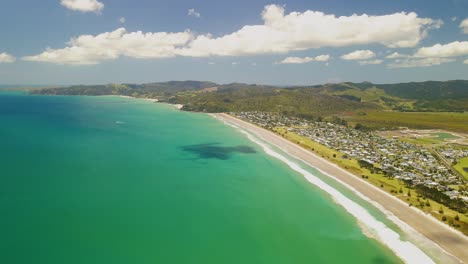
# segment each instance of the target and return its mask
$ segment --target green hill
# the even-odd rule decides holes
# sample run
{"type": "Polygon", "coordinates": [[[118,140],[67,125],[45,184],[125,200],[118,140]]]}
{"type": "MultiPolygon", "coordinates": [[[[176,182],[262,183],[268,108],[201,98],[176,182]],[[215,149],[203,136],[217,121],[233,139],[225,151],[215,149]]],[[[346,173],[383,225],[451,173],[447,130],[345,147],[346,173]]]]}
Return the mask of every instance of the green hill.
{"type": "Polygon", "coordinates": [[[174,103],[185,104],[184,109],[191,111],[214,112],[258,111],[277,112],[286,114],[307,116],[321,116],[362,109],[379,109],[380,107],[371,104],[358,102],[344,98],[317,93],[315,90],[305,88],[289,89],[284,89],[267,86],[246,85],[242,86],[237,84],[236,86],[229,85],[223,86],[216,92],[204,94],[199,93],[195,94],[178,94],[167,101],[174,103]]]}
{"type": "Polygon", "coordinates": [[[65,95],[126,95],[130,96],[156,98],[167,102],[184,104],[186,110],[211,112],[230,111],[269,111],[305,115],[326,115],[341,114],[345,112],[356,112],[362,110],[389,110],[407,112],[459,112],[468,111],[468,81],[456,80],[457,81],[437,82],[432,81],[416,83],[382,84],[374,84],[369,82],[357,83],[347,82],[335,84],[329,84],[306,87],[295,87],[283,88],[271,86],[236,83],[221,85],[211,82],[189,81],[177,81],[140,84],[117,84],[86,86],[74,86],[59,88],[35,90],[31,93],[40,94],[65,95]]]}
{"type": "Polygon", "coordinates": [[[217,86],[217,84],[212,82],[186,81],[173,81],[169,82],[165,82],[142,84],[119,84],[97,85],[82,85],[66,87],[43,89],[32,91],[33,94],[65,95],[89,95],[93,96],[106,95],[123,95],[139,97],[154,97],[169,96],[184,91],[194,91],[217,86]]]}
{"type": "Polygon", "coordinates": [[[437,81],[417,82],[404,83],[392,84],[380,84],[376,86],[384,90],[387,94],[403,98],[411,99],[424,100],[456,99],[461,98],[468,98],[468,80],[454,80],[450,81],[441,82],[437,81]]]}

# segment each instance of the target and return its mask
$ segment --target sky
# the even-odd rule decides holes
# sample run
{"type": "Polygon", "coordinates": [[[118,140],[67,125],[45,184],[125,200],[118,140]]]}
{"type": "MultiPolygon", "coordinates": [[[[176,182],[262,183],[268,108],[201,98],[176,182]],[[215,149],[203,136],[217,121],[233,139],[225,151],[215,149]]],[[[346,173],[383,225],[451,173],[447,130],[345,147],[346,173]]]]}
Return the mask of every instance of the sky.
{"type": "Polygon", "coordinates": [[[309,85],[343,81],[385,83],[436,80],[468,79],[468,0],[285,0],[281,1],[245,0],[230,1],[216,0],[4,0],[0,9],[0,84],[31,85],[103,84],[110,83],[143,83],[176,80],[203,80],[221,83],[239,82],[278,85],[309,85]]]}

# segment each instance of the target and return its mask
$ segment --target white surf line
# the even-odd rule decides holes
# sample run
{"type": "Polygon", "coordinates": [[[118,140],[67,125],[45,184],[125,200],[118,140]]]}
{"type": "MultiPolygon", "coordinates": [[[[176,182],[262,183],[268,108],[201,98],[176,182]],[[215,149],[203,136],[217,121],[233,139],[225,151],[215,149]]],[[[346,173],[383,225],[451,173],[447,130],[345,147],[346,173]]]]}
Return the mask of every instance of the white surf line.
{"type": "MultiPolygon", "coordinates": [[[[244,130],[234,125],[223,119],[224,122],[229,125],[236,128],[248,137],[253,142],[262,147],[267,154],[287,164],[292,169],[301,174],[310,182],[330,195],[336,203],[342,206],[345,210],[356,218],[360,223],[365,225],[369,230],[363,230],[365,233],[370,232],[373,237],[374,237],[389,248],[401,259],[406,263],[436,263],[420,249],[410,242],[402,241],[399,234],[388,227],[383,223],[374,218],[367,210],[355,202],[345,196],[335,189],[295,163],[289,160],[282,155],[276,152],[244,130]]],[[[371,200],[364,196],[367,200],[371,200]]]]}

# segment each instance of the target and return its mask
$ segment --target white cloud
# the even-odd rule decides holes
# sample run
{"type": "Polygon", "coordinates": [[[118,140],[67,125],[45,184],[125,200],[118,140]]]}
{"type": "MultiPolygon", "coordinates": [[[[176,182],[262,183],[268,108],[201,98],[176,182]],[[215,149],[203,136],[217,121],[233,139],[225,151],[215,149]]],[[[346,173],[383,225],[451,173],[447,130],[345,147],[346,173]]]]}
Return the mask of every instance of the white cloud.
{"type": "Polygon", "coordinates": [[[193,8],[188,10],[188,15],[193,17],[200,18],[201,16],[201,14],[194,9],[193,8]]]}
{"type": "Polygon", "coordinates": [[[425,37],[429,29],[441,27],[442,21],[425,18],[419,18],[416,13],[398,13],[380,16],[356,15],[339,17],[315,11],[293,12],[286,14],[283,7],[276,5],[270,5],[265,7],[262,13],[264,24],[260,25],[248,25],[233,33],[215,38],[210,35],[200,35],[181,53],[188,56],[207,56],[211,55],[224,56],[230,56],[271,53],[286,53],[290,51],[326,47],[337,47],[362,44],[378,43],[390,47],[412,47],[418,44],[421,39],[425,37]]]}
{"type": "Polygon", "coordinates": [[[126,18],[124,17],[120,17],[119,20],[120,23],[124,24],[126,22],[126,18]]]}
{"type": "Polygon", "coordinates": [[[112,32],[103,33],[95,36],[89,35],[83,35],[73,39],[68,42],[68,47],[61,49],[49,49],[37,55],[24,57],[23,59],[28,61],[49,62],[59,64],[73,64],[77,65],[90,64],[96,64],[102,61],[107,60],[116,59],[121,56],[146,59],[153,58],[165,58],[175,56],[178,47],[186,44],[193,37],[189,31],[177,33],[172,33],[160,32],[156,33],[128,32],[122,27],[112,32]]]}
{"type": "Polygon", "coordinates": [[[312,57],[288,57],[278,63],[281,64],[302,64],[315,61],[320,62],[325,62],[329,60],[330,59],[330,55],[318,55],[320,56],[312,57]]]}
{"type": "Polygon", "coordinates": [[[366,60],[375,57],[376,55],[373,51],[369,50],[357,50],[355,51],[341,56],[342,59],[347,60],[366,60]]]}
{"type": "Polygon", "coordinates": [[[11,55],[7,53],[0,53],[0,63],[12,63],[16,61],[16,58],[11,55]]]}
{"type": "Polygon", "coordinates": [[[419,48],[413,55],[403,55],[396,53],[390,55],[385,58],[389,58],[396,59],[394,62],[388,65],[391,68],[398,68],[421,67],[428,67],[438,65],[455,61],[457,57],[464,56],[468,55],[468,41],[462,42],[456,41],[451,43],[443,44],[436,44],[432,46],[419,48]]]}
{"type": "MultiPolygon", "coordinates": [[[[112,32],[107,32],[96,35],[83,35],[71,40],[65,48],[57,49],[49,49],[38,55],[25,57],[26,60],[40,61],[67,64],[95,64],[105,60],[116,59],[122,56],[137,58],[160,58],[176,56],[204,57],[211,56],[234,56],[281,53],[324,47],[338,47],[354,45],[379,44],[392,48],[416,46],[426,35],[429,29],[441,27],[442,21],[426,18],[419,18],[417,14],[404,12],[378,16],[365,15],[337,16],[316,11],[292,12],[286,15],[283,7],[276,5],[270,5],[265,7],[262,13],[263,24],[257,25],[247,25],[235,32],[223,36],[215,37],[210,34],[200,35],[194,35],[190,31],[171,33],[164,32],[144,33],[140,31],[134,32],[127,32],[123,29],[118,29],[112,32]]],[[[73,3],[80,10],[100,10],[103,6],[95,3],[100,3],[95,0],[62,0],[62,4],[67,3],[73,3]],[[88,5],[77,5],[77,3],[88,3],[88,5]]]]}
{"type": "Polygon", "coordinates": [[[324,62],[329,60],[330,59],[330,55],[326,54],[328,55],[320,55],[315,57],[315,61],[324,62]]]}
{"type": "Polygon", "coordinates": [[[104,8],[104,4],[96,0],[61,0],[61,5],[69,9],[77,11],[86,12],[91,12],[100,13],[100,11],[104,8]]]}
{"type": "Polygon", "coordinates": [[[358,63],[361,65],[377,65],[383,63],[383,60],[377,59],[375,60],[369,60],[359,61],[358,63]]]}
{"type": "Polygon", "coordinates": [[[235,65],[239,65],[241,63],[237,62],[233,62],[230,64],[235,65]]]}
{"type": "Polygon", "coordinates": [[[393,59],[404,58],[408,57],[410,55],[401,54],[397,52],[395,52],[391,54],[385,57],[385,58],[389,59],[393,59]]]}
{"type": "Polygon", "coordinates": [[[454,22],[458,19],[458,18],[455,16],[450,19],[454,22]]]}
{"type": "Polygon", "coordinates": [[[411,58],[407,59],[399,59],[388,65],[389,68],[401,68],[422,67],[428,67],[441,64],[455,61],[454,59],[448,58],[422,58],[424,59],[418,58],[411,58]]]}
{"type": "Polygon", "coordinates": [[[468,64],[468,59],[463,62],[464,64],[468,64]]]}
{"type": "Polygon", "coordinates": [[[429,57],[454,57],[468,55],[468,41],[460,42],[456,41],[447,44],[441,45],[443,44],[437,44],[430,47],[423,47],[417,50],[413,57],[418,57],[422,58],[429,57]]]}
{"type": "Polygon", "coordinates": [[[462,30],[462,31],[464,34],[468,34],[468,18],[465,19],[461,22],[459,26],[462,30]]]}

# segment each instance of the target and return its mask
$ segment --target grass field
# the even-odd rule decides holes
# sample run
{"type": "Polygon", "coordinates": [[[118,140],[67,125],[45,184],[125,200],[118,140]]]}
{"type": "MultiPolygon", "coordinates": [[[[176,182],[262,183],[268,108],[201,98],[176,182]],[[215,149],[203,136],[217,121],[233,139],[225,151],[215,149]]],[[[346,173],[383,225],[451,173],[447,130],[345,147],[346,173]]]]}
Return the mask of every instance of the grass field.
{"type": "Polygon", "coordinates": [[[358,123],[372,128],[385,129],[395,129],[399,127],[406,127],[418,129],[441,129],[468,133],[468,113],[438,112],[406,112],[384,111],[366,111],[359,114],[349,114],[341,116],[341,117],[354,124],[358,123]]]}
{"type": "Polygon", "coordinates": [[[458,172],[464,176],[467,181],[468,179],[468,157],[466,157],[464,158],[459,160],[459,161],[454,167],[458,172]]]}
{"type": "Polygon", "coordinates": [[[344,158],[342,153],[329,148],[314,141],[306,137],[301,136],[289,131],[285,128],[275,128],[274,131],[285,138],[307,149],[311,150],[318,155],[336,164],[346,170],[359,177],[359,176],[372,184],[393,195],[412,206],[416,207],[442,221],[443,215],[447,218],[444,222],[452,226],[457,223],[460,227],[453,227],[468,235],[468,214],[461,214],[445,206],[434,201],[417,195],[415,191],[405,187],[404,183],[394,179],[390,179],[379,173],[372,173],[368,170],[360,167],[357,160],[355,159],[344,158]],[[458,215],[459,219],[457,222],[454,217],[458,215]],[[438,212],[442,209],[443,213],[438,212]]]}

